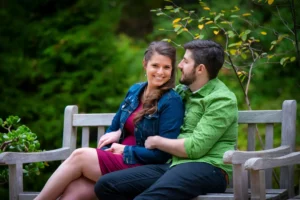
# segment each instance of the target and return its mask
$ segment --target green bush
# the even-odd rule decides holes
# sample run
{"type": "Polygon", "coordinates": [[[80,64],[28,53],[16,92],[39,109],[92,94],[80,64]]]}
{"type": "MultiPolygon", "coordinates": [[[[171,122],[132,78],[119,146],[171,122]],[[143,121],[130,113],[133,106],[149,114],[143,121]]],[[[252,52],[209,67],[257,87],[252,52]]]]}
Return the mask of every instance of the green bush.
{"type": "MultiPolygon", "coordinates": [[[[21,119],[17,116],[9,116],[4,122],[0,117],[0,124],[5,132],[0,132],[0,153],[7,152],[37,152],[41,151],[40,148],[40,143],[37,138],[37,135],[30,130],[27,126],[20,124],[21,119]]],[[[23,172],[25,176],[40,175],[40,169],[44,168],[46,163],[39,162],[37,163],[33,163],[25,165],[24,166],[23,172]]],[[[7,167],[2,166],[0,169],[0,183],[4,183],[8,182],[8,172],[7,167]]]]}

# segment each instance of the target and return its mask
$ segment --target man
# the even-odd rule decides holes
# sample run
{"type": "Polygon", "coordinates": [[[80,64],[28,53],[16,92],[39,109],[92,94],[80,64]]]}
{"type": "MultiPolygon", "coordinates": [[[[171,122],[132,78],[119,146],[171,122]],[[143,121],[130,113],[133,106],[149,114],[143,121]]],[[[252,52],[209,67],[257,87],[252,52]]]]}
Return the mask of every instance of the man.
{"type": "Polygon", "coordinates": [[[185,104],[185,115],[178,139],[169,139],[158,136],[148,137],[145,144],[146,148],[152,149],[156,148],[169,153],[173,155],[171,164],[155,165],[147,165],[111,173],[102,177],[96,184],[95,189],[96,194],[99,199],[104,200],[114,199],[115,200],[134,198],[134,200],[176,200],[190,199],[201,194],[224,192],[227,186],[228,180],[228,176],[231,176],[232,170],[231,165],[223,164],[223,154],[229,150],[233,150],[236,142],[237,132],[237,120],[238,112],[236,98],[234,94],[217,78],[218,73],[224,62],[224,52],[222,47],[218,44],[212,41],[206,40],[194,40],[183,45],[186,51],[184,57],[177,67],[182,71],[180,82],[182,85],[177,85],[176,90],[181,96],[185,104]]]}

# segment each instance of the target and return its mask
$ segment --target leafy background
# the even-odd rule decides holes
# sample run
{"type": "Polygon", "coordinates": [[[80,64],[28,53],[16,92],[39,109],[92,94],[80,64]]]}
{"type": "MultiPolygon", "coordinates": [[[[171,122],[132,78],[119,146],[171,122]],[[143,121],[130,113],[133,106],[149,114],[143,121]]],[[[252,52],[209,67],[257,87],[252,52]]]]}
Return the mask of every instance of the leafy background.
{"type": "MultiPolygon", "coordinates": [[[[5,118],[10,115],[16,115],[20,117],[22,123],[27,125],[38,137],[42,149],[48,150],[61,147],[62,142],[63,114],[65,106],[74,104],[79,105],[79,112],[115,112],[130,85],[136,82],[145,80],[142,65],[143,51],[152,40],[160,40],[168,38],[180,45],[192,39],[185,31],[178,35],[172,28],[172,19],[165,16],[158,16],[150,10],[164,7],[171,4],[162,0],[153,1],[115,0],[66,0],[62,1],[54,0],[34,0],[29,2],[25,0],[0,0],[0,118],[5,118]],[[169,29],[171,26],[171,31],[158,29],[169,29]]],[[[299,65],[295,62],[288,62],[283,67],[277,59],[274,63],[261,62],[253,71],[249,92],[249,98],[253,109],[279,109],[284,99],[296,99],[298,102],[297,127],[299,131],[300,74],[299,65]]],[[[217,1],[204,1],[210,8],[219,11],[236,7],[246,12],[251,12],[253,19],[262,26],[272,28],[284,33],[286,29],[278,18],[275,7],[261,2],[247,0],[217,1]]],[[[224,66],[219,77],[237,94],[240,109],[247,109],[243,94],[233,70],[224,66]]],[[[59,162],[53,162],[41,172],[38,178],[28,176],[25,180],[25,189],[32,190],[40,190],[59,162]]],[[[200,16],[205,15],[198,1],[194,0],[177,1],[172,1],[183,8],[194,10],[200,16]]],[[[292,27],[292,18],[286,0],[275,1],[288,25],[292,27]]],[[[282,43],[272,51],[276,53],[284,52],[294,56],[293,45],[286,43],[282,43]]],[[[268,36],[260,37],[262,48],[268,50],[272,41],[272,32],[268,32],[268,36]]],[[[212,30],[206,30],[205,38],[211,38],[223,44],[222,34],[214,34],[212,30]]],[[[8,199],[8,184],[1,184],[0,191],[1,199],[8,199]]],[[[243,150],[246,146],[246,138],[240,133],[239,140],[239,148],[243,150]]],[[[236,19],[231,18],[238,28],[247,30],[246,26],[236,19]]],[[[178,45],[178,61],[185,51],[178,45]]],[[[295,183],[299,183],[299,169],[296,170],[295,183]]],[[[297,150],[300,151],[300,137],[297,137],[297,150]]],[[[281,136],[277,135],[274,143],[279,144],[281,136]]],[[[295,1],[296,10],[300,9],[299,1],[295,1]]],[[[300,24],[299,13],[296,18],[300,24]]]]}

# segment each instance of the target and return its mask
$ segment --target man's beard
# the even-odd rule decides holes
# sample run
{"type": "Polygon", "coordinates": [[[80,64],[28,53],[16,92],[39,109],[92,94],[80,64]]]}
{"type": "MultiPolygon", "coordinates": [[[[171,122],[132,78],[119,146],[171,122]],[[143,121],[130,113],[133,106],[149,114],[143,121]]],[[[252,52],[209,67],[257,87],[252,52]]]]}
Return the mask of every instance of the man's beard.
{"type": "Polygon", "coordinates": [[[193,69],[193,71],[191,73],[187,74],[182,74],[180,79],[179,81],[180,83],[188,86],[192,84],[196,80],[195,69],[193,69]],[[183,76],[184,75],[186,76],[183,76]]]}

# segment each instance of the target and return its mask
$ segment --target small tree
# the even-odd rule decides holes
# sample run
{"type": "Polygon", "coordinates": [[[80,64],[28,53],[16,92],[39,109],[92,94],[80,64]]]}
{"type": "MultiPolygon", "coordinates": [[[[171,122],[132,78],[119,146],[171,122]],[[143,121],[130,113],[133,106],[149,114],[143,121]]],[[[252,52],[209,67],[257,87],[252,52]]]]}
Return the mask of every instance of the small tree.
{"type": "MultiPolygon", "coordinates": [[[[197,11],[193,10],[187,10],[177,5],[170,0],[164,0],[170,4],[165,7],[151,10],[158,16],[163,16],[168,18],[170,23],[166,27],[158,29],[164,31],[168,31],[168,33],[176,33],[176,35],[168,34],[169,38],[163,40],[171,42],[180,47],[181,45],[177,36],[184,34],[190,36],[190,39],[200,39],[213,38],[224,43],[224,47],[227,58],[225,62],[225,66],[233,68],[245,97],[245,100],[249,110],[251,110],[250,101],[248,95],[249,87],[253,73],[253,69],[263,64],[269,65],[277,63],[284,66],[289,63],[296,61],[299,56],[299,49],[297,37],[297,25],[296,21],[294,1],[290,0],[287,6],[292,14],[290,23],[283,19],[279,9],[281,5],[274,5],[275,11],[274,15],[278,23],[282,23],[282,27],[274,27],[262,26],[259,18],[253,15],[259,12],[255,11],[242,9],[236,6],[227,10],[223,9],[219,10],[211,8],[203,0],[199,0],[199,8],[197,11]]],[[[272,6],[275,0],[253,0],[253,4],[261,6],[264,2],[272,6]]]]}
{"type": "MultiPolygon", "coordinates": [[[[4,133],[0,132],[0,153],[9,151],[14,152],[35,152],[40,151],[40,144],[35,133],[32,133],[30,129],[26,126],[19,123],[21,119],[17,116],[9,116],[4,122],[0,117],[0,125],[5,131],[4,133]]],[[[33,163],[24,165],[23,173],[27,176],[32,175],[40,175],[40,169],[45,168],[43,167],[47,164],[43,162],[39,162],[37,163],[33,163]]],[[[8,171],[7,167],[0,167],[0,183],[2,184],[8,182],[8,171]]]]}

